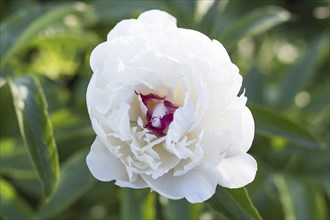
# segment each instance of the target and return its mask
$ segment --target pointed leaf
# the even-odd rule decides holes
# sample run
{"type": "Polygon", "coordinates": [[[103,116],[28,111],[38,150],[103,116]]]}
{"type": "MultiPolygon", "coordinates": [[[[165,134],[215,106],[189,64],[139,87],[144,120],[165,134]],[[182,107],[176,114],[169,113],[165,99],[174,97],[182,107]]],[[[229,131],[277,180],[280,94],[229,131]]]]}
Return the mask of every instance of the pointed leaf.
{"type": "MultiPolygon", "coordinates": [[[[230,18],[226,15],[225,11],[229,1],[215,0],[212,4],[208,9],[206,13],[204,14],[199,23],[199,29],[208,36],[212,39],[217,37],[219,32],[224,28],[230,23],[230,18]]],[[[200,2],[200,4],[206,4],[201,2],[200,2]]],[[[199,14],[196,15],[200,16],[199,14]]]]}
{"type": "Polygon", "coordinates": [[[244,78],[244,87],[246,90],[246,96],[248,97],[249,103],[260,104],[264,103],[264,77],[260,71],[257,67],[255,63],[244,78]]]}
{"type": "Polygon", "coordinates": [[[235,23],[226,31],[220,35],[220,41],[228,48],[236,45],[239,40],[245,37],[250,36],[254,36],[263,33],[276,26],[284,22],[289,20],[290,16],[289,12],[282,8],[273,6],[268,6],[266,7],[261,7],[257,9],[238,19],[236,23],[235,23]]]}
{"type": "Polygon", "coordinates": [[[39,219],[47,219],[63,211],[76,201],[80,197],[89,189],[92,187],[95,182],[88,169],[86,163],[86,157],[87,153],[84,149],[70,158],[63,164],[63,168],[60,173],[60,178],[59,183],[55,191],[49,200],[45,205],[41,207],[39,214],[39,219]]]}
{"type": "Polygon", "coordinates": [[[56,144],[54,138],[52,125],[47,110],[47,103],[43,91],[39,82],[36,78],[29,76],[21,77],[14,80],[8,80],[12,94],[16,113],[20,129],[20,133],[27,148],[33,164],[43,186],[44,193],[47,198],[55,188],[57,182],[59,170],[59,164],[56,144]]]}
{"type": "Polygon", "coordinates": [[[0,179],[0,199],[1,203],[0,208],[0,216],[5,219],[32,219],[33,215],[32,209],[27,204],[16,192],[15,188],[8,182],[3,179],[0,179]]]}
{"type": "Polygon", "coordinates": [[[1,139],[5,139],[9,137],[12,137],[12,135],[19,133],[19,130],[17,121],[14,108],[13,101],[10,89],[7,82],[0,77],[0,107],[1,126],[0,127],[0,137],[1,139]],[[2,104],[2,103],[6,103],[7,104],[2,104]]]}
{"type": "Polygon", "coordinates": [[[288,176],[281,175],[277,175],[275,179],[275,184],[278,189],[280,198],[283,208],[286,219],[326,219],[326,204],[325,199],[322,194],[315,189],[318,189],[309,184],[303,179],[298,179],[288,176]]]}
{"type": "MultiPolygon", "coordinates": [[[[3,175],[3,174],[7,177],[12,177],[21,178],[35,176],[34,169],[30,160],[29,159],[28,152],[24,145],[22,140],[19,136],[14,138],[4,138],[0,139],[0,174],[3,175]]],[[[14,114],[15,116],[15,111],[13,108],[14,114]]]]}
{"type": "Polygon", "coordinates": [[[204,33],[207,33],[208,36],[211,36],[214,30],[213,30],[215,25],[214,24],[219,11],[219,0],[215,0],[212,5],[204,15],[201,20],[199,26],[200,26],[200,30],[204,33]]]}
{"type": "Polygon", "coordinates": [[[169,200],[166,209],[167,218],[168,220],[183,219],[189,219],[190,211],[190,204],[187,200],[183,199],[179,200],[169,200]]]}
{"type": "Polygon", "coordinates": [[[325,60],[325,62],[328,62],[329,57],[329,33],[327,32],[319,36],[311,42],[309,47],[302,58],[285,74],[279,90],[280,94],[278,101],[278,104],[281,109],[284,109],[292,104],[296,94],[303,89],[305,85],[309,82],[309,80],[312,76],[321,61],[325,60]]]}
{"type": "Polygon", "coordinates": [[[122,219],[133,219],[131,220],[140,219],[155,219],[156,212],[154,209],[155,201],[156,197],[155,193],[150,193],[150,190],[146,189],[138,189],[123,188],[122,190],[121,209],[121,213],[120,214],[122,219]]]}
{"type": "Polygon", "coordinates": [[[16,51],[20,49],[43,29],[52,24],[63,19],[64,16],[71,14],[77,13],[81,11],[81,7],[76,7],[73,5],[63,5],[51,10],[36,5],[36,6],[28,8],[14,14],[2,23],[1,22],[0,30],[2,34],[0,42],[1,48],[0,52],[1,64],[1,69],[5,64],[11,55],[13,55],[16,51]]]}
{"type": "Polygon", "coordinates": [[[108,22],[109,23],[116,23],[122,19],[126,19],[131,17],[132,15],[137,16],[142,12],[152,9],[162,9],[166,8],[165,2],[161,1],[130,1],[128,5],[126,1],[90,1],[89,4],[95,8],[95,15],[97,22],[102,23],[108,22]]]}
{"type": "Polygon", "coordinates": [[[297,123],[291,120],[281,113],[273,110],[258,106],[252,105],[248,105],[253,114],[254,118],[256,122],[256,132],[263,135],[271,137],[276,137],[276,136],[285,138],[288,142],[293,143],[299,146],[307,148],[314,148],[320,147],[320,143],[318,139],[304,127],[301,126],[297,123]]]}
{"type": "Polygon", "coordinates": [[[252,203],[245,188],[233,189],[229,189],[218,187],[216,193],[208,202],[215,211],[219,211],[223,216],[229,219],[262,219],[258,212],[252,203]]]}

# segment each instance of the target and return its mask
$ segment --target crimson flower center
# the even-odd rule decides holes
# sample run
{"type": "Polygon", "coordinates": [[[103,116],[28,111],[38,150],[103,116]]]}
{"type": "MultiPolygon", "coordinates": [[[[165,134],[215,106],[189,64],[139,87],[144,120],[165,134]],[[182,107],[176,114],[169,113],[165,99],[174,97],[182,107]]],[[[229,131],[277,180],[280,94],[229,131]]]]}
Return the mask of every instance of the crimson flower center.
{"type": "Polygon", "coordinates": [[[143,126],[159,137],[166,135],[168,128],[170,124],[173,120],[175,110],[180,107],[176,105],[166,99],[166,96],[159,96],[156,94],[150,93],[146,95],[144,95],[140,93],[134,92],[141,97],[142,102],[145,106],[147,108],[146,119],[147,123],[143,126]]]}

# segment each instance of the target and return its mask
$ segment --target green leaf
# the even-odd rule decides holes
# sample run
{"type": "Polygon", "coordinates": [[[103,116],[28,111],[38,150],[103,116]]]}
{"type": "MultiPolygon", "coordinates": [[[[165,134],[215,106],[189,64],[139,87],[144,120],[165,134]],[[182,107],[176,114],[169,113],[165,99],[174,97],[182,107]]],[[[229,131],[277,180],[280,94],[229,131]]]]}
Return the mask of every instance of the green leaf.
{"type": "Polygon", "coordinates": [[[49,197],[55,188],[57,182],[59,170],[59,164],[57,150],[53,134],[52,125],[47,110],[47,103],[43,91],[39,82],[36,78],[29,76],[21,77],[14,80],[8,80],[12,94],[16,113],[20,129],[20,133],[27,148],[33,164],[41,181],[46,198],[49,197]]]}
{"type": "Polygon", "coordinates": [[[302,179],[298,179],[287,176],[281,175],[277,175],[275,179],[275,183],[278,189],[280,198],[284,211],[286,219],[326,219],[326,203],[323,196],[311,185],[302,179]]]}
{"type": "Polygon", "coordinates": [[[0,208],[0,215],[2,218],[15,220],[18,219],[32,219],[33,215],[33,213],[32,209],[28,205],[16,192],[15,188],[8,182],[3,179],[0,179],[0,199],[1,203],[0,208]]]}
{"type": "Polygon", "coordinates": [[[315,113],[319,114],[321,110],[326,110],[330,108],[329,96],[330,92],[329,81],[325,81],[325,82],[317,84],[317,89],[310,91],[309,91],[311,95],[311,100],[310,102],[304,110],[308,113],[315,113]]]}
{"type": "Polygon", "coordinates": [[[323,61],[328,62],[329,56],[329,32],[326,32],[321,35],[316,37],[310,44],[310,45],[302,58],[285,74],[279,88],[280,96],[279,94],[278,104],[281,109],[284,109],[292,104],[296,94],[308,83],[313,74],[317,73],[316,69],[322,60],[323,61]]]}
{"type": "Polygon", "coordinates": [[[153,192],[152,194],[149,189],[142,189],[136,190],[138,189],[123,188],[122,190],[121,209],[121,219],[129,220],[130,219],[134,220],[137,219],[155,219],[155,215],[156,215],[154,208],[155,200],[156,196],[153,192]]]}
{"type": "Polygon", "coordinates": [[[48,202],[41,207],[38,215],[40,219],[46,219],[51,217],[63,211],[76,201],[78,199],[88,190],[92,187],[95,182],[88,169],[86,163],[86,157],[87,153],[84,149],[70,158],[63,164],[63,168],[60,173],[60,178],[59,183],[55,191],[51,197],[48,202]]]}
{"type": "Polygon", "coordinates": [[[2,34],[0,42],[1,48],[0,53],[1,65],[0,63],[1,69],[5,65],[9,58],[11,56],[24,46],[43,29],[52,24],[63,19],[64,16],[80,12],[79,8],[73,6],[67,5],[63,5],[51,10],[46,10],[43,7],[37,6],[22,10],[20,13],[15,13],[8,19],[5,22],[1,23],[0,30],[2,34]],[[18,38],[14,37],[18,35],[18,38]]]}
{"type": "Polygon", "coordinates": [[[211,37],[210,35],[212,35],[214,31],[214,29],[213,31],[215,25],[214,25],[216,18],[217,14],[218,16],[219,6],[219,0],[215,0],[212,5],[208,10],[204,16],[202,18],[200,22],[199,27],[202,32],[207,33],[208,36],[211,37]]]}
{"type": "Polygon", "coordinates": [[[193,26],[193,23],[195,19],[195,15],[196,9],[197,0],[190,0],[188,1],[164,1],[168,6],[168,7],[171,11],[171,12],[175,17],[179,18],[178,20],[180,26],[180,22],[184,22],[185,24],[185,26],[193,26]]]}
{"type": "Polygon", "coordinates": [[[142,204],[142,219],[156,219],[156,214],[155,203],[156,197],[157,199],[156,193],[151,193],[149,189],[145,189],[146,192],[147,190],[147,195],[146,195],[142,204]]]}
{"type": "Polygon", "coordinates": [[[139,193],[139,192],[134,189],[127,188],[123,188],[122,191],[122,199],[121,214],[121,218],[126,220],[127,219],[142,219],[141,206],[140,208],[141,202],[141,201],[138,202],[139,199],[136,198],[140,197],[136,194],[139,193]]]}
{"type": "Polygon", "coordinates": [[[233,189],[227,189],[222,187],[218,187],[216,193],[208,202],[215,211],[219,211],[224,217],[231,219],[241,219],[239,220],[248,219],[262,219],[255,207],[253,205],[245,188],[233,189]]]}
{"type": "MultiPolygon", "coordinates": [[[[97,22],[102,23],[115,23],[123,19],[128,19],[134,16],[138,16],[142,12],[152,9],[163,9],[164,11],[165,6],[165,2],[161,1],[130,1],[128,5],[126,1],[90,1],[90,5],[95,8],[95,15],[97,22]]],[[[109,29],[112,27],[108,27],[109,29]]]]}
{"type": "MultiPolygon", "coordinates": [[[[222,29],[226,29],[225,27],[232,22],[229,16],[225,13],[223,12],[225,11],[227,6],[228,6],[229,0],[215,0],[207,11],[200,20],[200,21],[198,25],[198,29],[212,39],[217,38],[219,34],[216,33],[222,32],[222,29]]],[[[198,20],[198,16],[200,16],[201,15],[197,14],[197,22],[198,20]]]]}
{"type": "Polygon", "coordinates": [[[18,38],[29,24],[38,18],[43,12],[42,13],[42,8],[35,5],[36,4],[31,4],[31,6],[29,7],[25,7],[3,20],[2,21],[0,25],[1,38],[0,39],[0,53],[1,63],[3,62],[2,58],[4,58],[6,54],[15,43],[18,38]]]}
{"type": "Polygon", "coordinates": [[[20,177],[16,179],[16,177],[11,177],[10,180],[17,189],[17,191],[22,192],[22,195],[26,196],[30,199],[32,200],[33,197],[34,201],[38,201],[42,200],[43,196],[43,192],[39,189],[42,187],[38,178],[35,174],[34,177],[24,178],[24,179],[20,177]]]}
{"type": "Polygon", "coordinates": [[[170,220],[180,219],[184,220],[185,219],[189,219],[190,211],[190,203],[186,201],[188,200],[183,199],[179,200],[168,200],[168,203],[166,209],[167,219],[170,220]]]}
{"type": "Polygon", "coordinates": [[[74,111],[67,109],[62,109],[62,110],[55,112],[51,115],[51,121],[53,122],[54,134],[55,135],[58,148],[58,152],[61,159],[66,159],[70,155],[84,147],[90,147],[91,143],[95,140],[95,133],[92,128],[87,113],[82,114],[82,113],[78,111],[74,111]]]}
{"type": "Polygon", "coordinates": [[[30,160],[29,160],[27,152],[23,145],[22,141],[18,141],[18,138],[14,139],[15,138],[8,138],[0,140],[0,174],[9,177],[24,178],[28,178],[35,177],[35,173],[30,160]]]}
{"type": "Polygon", "coordinates": [[[270,137],[280,137],[285,138],[288,142],[293,143],[299,146],[307,148],[314,148],[320,147],[320,143],[318,139],[304,127],[301,126],[297,123],[291,120],[281,113],[270,109],[258,106],[253,105],[249,105],[250,110],[251,110],[256,123],[256,132],[263,135],[270,137]]]}
{"type": "Polygon", "coordinates": [[[0,134],[0,138],[3,139],[10,137],[13,135],[16,135],[19,131],[18,125],[15,113],[13,101],[10,89],[7,82],[5,80],[1,80],[2,85],[0,88],[0,115],[1,119],[0,134]],[[2,104],[2,103],[6,103],[7,104],[2,104]]]}
{"type": "Polygon", "coordinates": [[[41,190],[40,192],[41,185],[39,179],[29,158],[29,155],[25,146],[23,142],[19,136],[15,138],[0,139],[0,175],[10,179],[15,186],[19,192],[23,192],[28,195],[34,198],[38,201],[43,197],[41,190]]]}
{"type": "Polygon", "coordinates": [[[255,64],[252,67],[244,78],[244,86],[246,90],[246,96],[248,97],[249,103],[260,104],[264,103],[264,98],[265,100],[264,93],[264,77],[260,71],[255,64]]]}
{"type": "Polygon", "coordinates": [[[245,37],[257,35],[263,33],[276,26],[284,22],[289,20],[290,16],[289,12],[282,8],[273,6],[268,6],[264,7],[260,7],[254,10],[246,15],[241,17],[227,30],[220,35],[220,41],[228,48],[232,47],[237,44],[239,40],[245,37]]]}

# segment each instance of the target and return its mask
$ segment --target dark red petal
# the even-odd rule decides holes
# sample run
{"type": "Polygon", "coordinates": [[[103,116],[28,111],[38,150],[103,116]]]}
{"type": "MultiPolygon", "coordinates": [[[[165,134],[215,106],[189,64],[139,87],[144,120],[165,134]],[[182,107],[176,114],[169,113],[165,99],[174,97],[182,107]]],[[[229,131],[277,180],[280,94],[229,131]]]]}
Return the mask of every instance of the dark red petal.
{"type": "Polygon", "coordinates": [[[165,135],[164,130],[161,128],[157,128],[152,126],[152,122],[150,120],[144,127],[148,129],[153,132],[156,136],[160,137],[164,135],[165,135]]]}
{"type": "Polygon", "coordinates": [[[178,106],[167,100],[164,100],[164,104],[166,108],[167,107],[170,111],[170,112],[174,112],[176,109],[180,107],[181,106],[178,106]]]}
{"type": "Polygon", "coordinates": [[[146,118],[147,122],[144,126],[146,128],[159,137],[166,135],[166,133],[171,122],[173,121],[174,115],[175,110],[180,107],[167,100],[165,100],[166,96],[161,96],[151,93],[144,95],[135,91],[135,93],[141,97],[143,103],[147,108],[146,118]],[[153,121],[152,115],[153,107],[150,107],[150,105],[154,105],[156,101],[156,103],[160,103],[162,102],[162,100],[167,110],[165,115],[162,117],[160,119],[161,126],[159,128],[152,125],[152,119],[153,121]],[[150,101],[154,101],[151,104],[150,101]]]}
{"type": "Polygon", "coordinates": [[[168,113],[170,114],[167,114],[160,119],[161,125],[161,127],[164,131],[167,130],[168,127],[173,120],[173,113],[168,113]]]}
{"type": "Polygon", "coordinates": [[[148,95],[144,95],[140,93],[138,94],[141,96],[142,102],[143,102],[146,107],[148,103],[148,102],[153,99],[158,100],[163,100],[167,97],[166,96],[162,97],[152,93],[146,94],[148,95]]]}

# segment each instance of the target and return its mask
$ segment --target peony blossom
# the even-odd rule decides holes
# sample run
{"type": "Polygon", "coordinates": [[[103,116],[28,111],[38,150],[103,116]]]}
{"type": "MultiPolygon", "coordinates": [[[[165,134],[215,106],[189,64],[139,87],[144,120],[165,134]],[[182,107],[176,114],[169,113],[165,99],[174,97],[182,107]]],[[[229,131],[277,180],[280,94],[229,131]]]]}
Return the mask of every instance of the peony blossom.
{"type": "Polygon", "coordinates": [[[238,94],[242,85],[242,78],[236,65],[232,63],[222,44],[196,31],[177,27],[175,18],[165,12],[157,10],[151,10],[141,14],[138,18],[120,21],[109,33],[106,42],[99,44],[93,51],[90,58],[90,64],[94,73],[87,88],[87,106],[93,128],[97,136],[86,159],[89,169],[94,177],[101,181],[110,181],[115,180],[115,184],[122,187],[139,188],[149,187],[161,195],[170,199],[179,199],[184,198],[193,203],[205,201],[215,193],[217,185],[230,188],[239,188],[253,181],[257,168],[256,160],[247,153],[252,143],[254,135],[254,122],[251,112],[246,106],[247,97],[238,94]]]}

